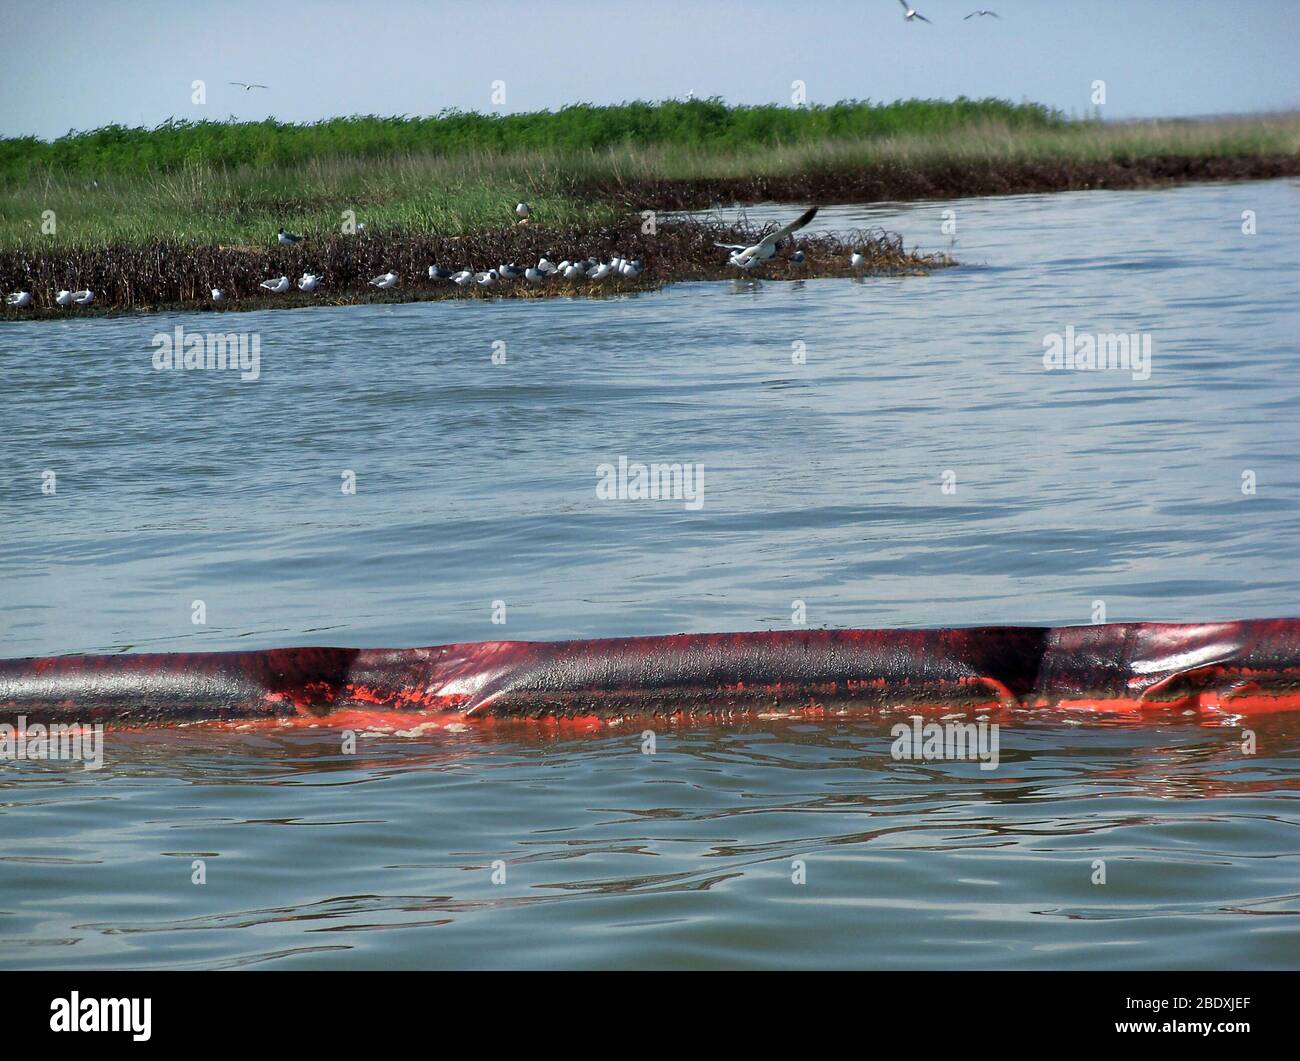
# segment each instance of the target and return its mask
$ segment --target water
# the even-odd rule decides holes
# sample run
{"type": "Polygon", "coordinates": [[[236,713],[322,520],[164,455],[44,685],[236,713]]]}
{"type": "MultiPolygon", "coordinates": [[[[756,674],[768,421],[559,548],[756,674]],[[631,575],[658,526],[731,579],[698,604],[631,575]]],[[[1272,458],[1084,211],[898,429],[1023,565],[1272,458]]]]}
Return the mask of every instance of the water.
{"type": "MultiPolygon", "coordinates": [[[[824,209],[817,222],[837,230],[883,225],[927,249],[949,249],[940,211],[956,210],[959,268],[920,278],[680,285],[616,300],[431,304],[9,324],[0,331],[7,394],[0,450],[0,613],[4,655],[590,636],[789,627],[795,600],[815,627],[1089,622],[1099,600],[1111,622],[1295,615],[1300,542],[1296,357],[1300,183],[1281,182],[824,209]],[[261,379],[211,372],[153,372],[151,338],[176,327],[258,332],[261,379]],[[703,463],[704,504],[596,500],[596,466],[619,458],[703,463]],[[1043,371],[1044,335],[1074,330],[1150,333],[1152,373],[1043,371]],[[1241,234],[1241,211],[1256,211],[1258,235],[1241,234]]],[[[1257,723],[1258,755],[1241,755],[1239,730],[1168,720],[1142,727],[1024,719],[1002,729],[1002,765],[893,762],[887,725],[871,720],[661,730],[655,756],[642,755],[637,726],[597,735],[508,731],[362,736],[357,755],[342,755],[335,731],[220,733],[192,730],[111,736],[103,771],[19,762],[0,772],[0,966],[1050,967],[1295,967],[1300,952],[1296,721],[1282,717],[1257,723]],[[207,884],[191,884],[194,859],[206,862],[207,884]]]]}

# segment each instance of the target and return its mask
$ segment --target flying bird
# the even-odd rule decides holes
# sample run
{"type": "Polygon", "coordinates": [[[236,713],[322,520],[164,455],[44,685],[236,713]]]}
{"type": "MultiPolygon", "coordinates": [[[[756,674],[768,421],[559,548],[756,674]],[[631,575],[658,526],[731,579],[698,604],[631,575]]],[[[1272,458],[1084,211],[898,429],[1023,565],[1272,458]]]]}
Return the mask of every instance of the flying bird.
{"type": "Polygon", "coordinates": [[[794,221],[765,236],[759,243],[750,246],[727,244],[714,245],[732,251],[728,263],[740,268],[749,269],[759,262],[770,259],[775,255],[778,245],[788,236],[809,224],[818,212],[818,207],[813,206],[794,221]]]}
{"type": "Polygon", "coordinates": [[[246,83],[238,81],[230,81],[228,84],[241,87],[247,92],[256,89],[267,89],[269,86],[257,83],[246,83]]]}
{"type": "Polygon", "coordinates": [[[919,20],[927,23],[931,23],[929,19],[922,15],[910,6],[907,0],[898,0],[905,13],[904,15],[905,21],[919,20]]]}
{"type": "Polygon", "coordinates": [[[963,20],[968,20],[974,17],[981,16],[991,16],[997,18],[1001,17],[994,11],[987,9],[978,9],[963,17],[963,20]]]}
{"type": "Polygon", "coordinates": [[[261,282],[259,286],[271,293],[283,293],[289,290],[291,285],[288,277],[283,275],[277,279],[268,279],[261,282]]]}
{"type": "Polygon", "coordinates": [[[7,296],[6,300],[6,304],[10,306],[21,308],[29,306],[32,301],[31,293],[26,291],[16,291],[7,296]]]}

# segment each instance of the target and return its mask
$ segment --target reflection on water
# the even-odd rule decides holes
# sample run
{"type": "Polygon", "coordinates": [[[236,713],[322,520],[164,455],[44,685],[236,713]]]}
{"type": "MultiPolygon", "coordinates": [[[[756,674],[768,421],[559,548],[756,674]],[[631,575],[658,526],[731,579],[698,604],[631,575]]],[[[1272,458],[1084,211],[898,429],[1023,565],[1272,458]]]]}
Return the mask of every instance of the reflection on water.
{"type": "MultiPolygon", "coordinates": [[[[371,645],[788,627],[798,599],[814,627],[1089,621],[1099,599],[1112,621],[1294,615],[1300,548],[1294,246],[1300,213],[1296,181],[822,210],[817,221],[838,229],[884,226],[929,249],[946,249],[939,211],[956,209],[959,267],[924,278],[697,284],[619,300],[410,305],[16,324],[0,329],[8,395],[0,456],[0,606],[5,654],[317,644],[371,645]],[[259,382],[151,371],[151,335],[177,325],[258,330],[263,354],[259,382]],[[705,507],[595,500],[596,465],[619,458],[704,463],[705,507]],[[1067,328],[1151,333],[1153,376],[1042,371],[1043,337],[1067,328]],[[1258,211],[1259,237],[1240,235],[1243,208],[1258,211]],[[57,494],[41,494],[42,471],[57,472],[57,494]]],[[[104,771],[21,762],[0,771],[0,964],[11,966],[610,966],[951,967],[1295,966],[1297,946],[1296,722],[1259,719],[1257,755],[1242,755],[1242,729],[1161,717],[1141,726],[1015,716],[1002,727],[1000,765],[892,761],[888,725],[875,719],[663,729],[655,755],[642,755],[639,726],[580,736],[502,728],[407,736],[363,734],[353,756],[333,730],[111,734],[104,771]]]]}

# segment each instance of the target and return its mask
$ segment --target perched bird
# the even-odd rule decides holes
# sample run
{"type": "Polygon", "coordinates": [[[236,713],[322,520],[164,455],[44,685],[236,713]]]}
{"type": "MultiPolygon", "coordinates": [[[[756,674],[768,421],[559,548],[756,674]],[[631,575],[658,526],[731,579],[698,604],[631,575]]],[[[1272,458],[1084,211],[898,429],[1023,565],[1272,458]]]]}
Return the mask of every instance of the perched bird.
{"type": "Polygon", "coordinates": [[[435,264],[428,267],[428,277],[432,280],[444,280],[453,278],[453,272],[449,269],[435,264]]]}
{"type": "Polygon", "coordinates": [[[508,264],[501,264],[498,269],[500,278],[514,280],[524,275],[525,270],[515,264],[512,263],[508,264]]]}
{"type": "Polygon", "coordinates": [[[790,262],[793,264],[799,265],[804,263],[806,259],[805,253],[801,250],[798,250],[790,255],[790,262]]]}
{"type": "Polygon", "coordinates": [[[620,271],[622,275],[630,279],[635,279],[641,274],[643,267],[640,259],[636,259],[629,261],[624,261],[621,267],[620,271]]]}
{"type": "Polygon", "coordinates": [[[277,238],[279,243],[289,245],[296,244],[302,241],[305,237],[287,232],[282,227],[278,232],[277,238]]]}
{"type": "Polygon", "coordinates": [[[225,294],[223,290],[219,288],[213,288],[211,291],[211,297],[214,302],[220,302],[225,300],[225,294]]]}
{"type": "Polygon", "coordinates": [[[72,300],[76,305],[85,306],[92,304],[95,298],[93,290],[86,289],[72,293],[72,300]]]}
{"type": "Polygon", "coordinates": [[[304,272],[298,283],[298,288],[305,292],[313,292],[319,285],[322,276],[304,272]]]}
{"type": "Polygon", "coordinates": [[[475,282],[482,286],[493,286],[498,282],[499,278],[498,270],[492,269],[485,272],[474,275],[475,282]]]}
{"type": "Polygon", "coordinates": [[[395,287],[399,279],[398,275],[390,271],[371,279],[368,283],[372,286],[382,289],[390,289],[395,287]]]}
{"type": "Polygon", "coordinates": [[[749,269],[759,262],[773,257],[781,241],[794,232],[806,226],[816,215],[819,207],[813,206],[794,221],[765,236],[759,243],[748,247],[742,245],[714,244],[732,251],[728,262],[738,268],[749,269]]]}
{"type": "Polygon", "coordinates": [[[545,257],[539,259],[537,266],[538,271],[548,275],[552,274],[557,271],[557,266],[545,257]]]}
{"type": "Polygon", "coordinates": [[[271,293],[284,293],[290,289],[290,282],[287,276],[283,275],[277,279],[269,279],[261,282],[259,286],[271,293]]]}
{"type": "Polygon", "coordinates": [[[986,9],[981,9],[972,12],[963,18],[963,20],[968,20],[977,16],[991,16],[997,18],[1001,17],[994,11],[986,9]]]}
{"type": "Polygon", "coordinates": [[[236,81],[230,81],[228,84],[241,87],[247,92],[256,89],[266,89],[270,87],[263,84],[253,83],[247,83],[236,81]]]}
{"type": "Polygon", "coordinates": [[[461,270],[449,278],[459,286],[465,286],[473,280],[475,274],[469,270],[461,270]]]}
{"type": "Polygon", "coordinates": [[[535,267],[528,267],[524,272],[525,278],[530,282],[534,283],[542,281],[546,279],[548,274],[535,267]]]}
{"type": "Polygon", "coordinates": [[[850,262],[850,266],[855,269],[862,268],[865,264],[865,257],[859,252],[855,251],[851,253],[850,262]]]}
{"type": "Polygon", "coordinates": [[[519,202],[514,211],[521,221],[527,221],[531,215],[531,207],[525,202],[519,202]]]}
{"type": "Polygon", "coordinates": [[[566,270],[570,268],[574,263],[567,259],[565,259],[555,268],[559,273],[564,274],[566,270]]]}
{"type": "Polygon", "coordinates": [[[604,279],[614,271],[612,265],[608,264],[600,264],[596,269],[589,274],[589,278],[593,281],[598,281],[604,279]]]}
{"type": "Polygon", "coordinates": [[[567,280],[575,280],[580,277],[586,275],[586,269],[577,264],[570,264],[563,270],[563,278],[567,280]]]}
{"type": "Polygon", "coordinates": [[[55,301],[60,306],[67,306],[72,304],[73,296],[72,292],[65,290],[60,290],[56,295],[55,301]]]}
{"type": "Polygon", "coordinates": [[[17,291],[8,295],[6,299],[6,304],[13,307],[23,308],[29,306],[33,300],[30,292],[24,291],[17,291]]]}
{"type": "Polygon", "coordinates": [[[918,13],[915,9],[911,8],[907,0],[899,0],[900,4],[905,12],[905,21],[919,20],[930,24],[930,20],[918,13]]]}

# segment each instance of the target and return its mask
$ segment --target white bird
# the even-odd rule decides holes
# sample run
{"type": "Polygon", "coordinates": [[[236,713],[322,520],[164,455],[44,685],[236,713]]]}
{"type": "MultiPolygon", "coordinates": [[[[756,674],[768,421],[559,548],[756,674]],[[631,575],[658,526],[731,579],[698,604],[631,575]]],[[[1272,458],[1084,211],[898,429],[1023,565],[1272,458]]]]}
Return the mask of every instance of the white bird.
{"type": "Polygon", "coordinates": [[[598,281],[608,277],[613,270],[612,264],[601,264],[594,271],[589,274],[589,278],[593,281],[598,281]]]}
{"type": "Polygon", "coordinates": [[[525,278],[530,282],[534,283],[542,281],[546,279],[548,274],[535,267],[528,267],[524,272],[525,278]]]}
{"type": "Polygon", "coordinates": [[[548,275],[552,274],[557,271],[556,265],[543,256],[538,262],[537,267],[538,271],[548,275]]]}
{"type": "Polygon", "coordinates": [[[569,259],[565,259],[555,268],[562,274],[573,264],[569,259]]]}
{"type": "Polygon", "coordinates": [[[453,272],[449,269],[435,264],[428,267],[428,277],[432,280],[442,280],[453,278],[453,272]]]}
{"type": "Polygon", "coordinates": [[[398,275],[390,271],[371,279],[368,283],[372,286],[382,289],[390,289],[396,286],[399,279],[398,275]]]}
{"type": "Polygon", "coordinates": [[[919,20],[928,23],[931,21],[920,14],[907,3],[907,0],[899,0],[900,4],[905,12],[905,21],[919,20]]]}
{"type": "Polygon", "coordinates": [[[305,237],[287,232],[282,228],[278,231],[277,238],[279,243],[291,245],[301,242],[305,237]]]}
{"type": "Polygon", "coordinates": [[[620,271],[622,275],[630,279],[635,279],[641,274],[643,266],[640,260],[624,261],[620,271]]]}
{"type": "Polygon", "coordinates": [[[531,207],[525,202],[519,202],[515,209],[516,215],[522,220],[529,220],[531,213],[531,207]]]}
{"type": "Polygon", "coordinates": [[[469,270],[463,270],[454,274],[449,278],[459,286],[464,286],[469,283],[474,279],[474,273],[469,270]]]}
{"type": "Polygon", "coordinates": [[[283,275],[277,279],[269,279],[261,282],[259,286],[271,293],[283,293],[289,290],[291,285],[288,277],[283,275]]]}
{"type": "Polygon", "coordinates": [[[73,297],[72,292],[65,290],[60,290],[57,294],[55,300],[59,306],[67,306],[72,304],[73,297]]]}
{"type": "Polygon", "coordinates": [[[796,250],[790,257],[790,262],[797,265],[804,263],[806,257],[804,251],[800,250],[796,250]]]}
{"type": "Polygon", "coordinates": [[[72,293],[72,301],[79,306],[86,306],[93,303],[95,296],[92,290],[86,289],[72,293]]]}
{"type": "Polygon", "coordinates": [[[517,279],[525,274],[525,270],[512,263],[513,264],[501,264],[498,269],[500,277],[504,279],[517,279]]]}
{"type": "Polygon", "coordinates": [[[305,272],[298,282],[298,288],[305,292],[312,292],[318,287],[322,277],[318,275],[305,272]]]}
{"type": "Polygon", "coordinates": [[[806,226],[815,217],[819,207],[813,206],[794,221],[778,229],[766,236],[757,244],[750,246],[727,244],[714,244],[734,252],[729,257],[730,264],[743,269],[752,268],[757,262],[769,259],[774,256],[781,241],[794,232],[806,226]]]}
{"type": "Polygon", "coordinates": [[[211,291],[211,297],[214,302],[220,302],[225,300],[225,294],[223,290],[219,288],[213,288],[211,291]]]}
{"type": "Polygon", "coordinates": [[[865,257],[860,253],[855,251],[851,254],[850,261],[851,267],[856,269],[861,268],[865,265],[865,257]]]}
{"type": "Polygon", "coordinates": [[[994,11],[987,9],[980,9],[972,12],[963,18],[963,20],[968,20],[973,17],[980,16],[991,16],[997,18],[1001,17],[994,11]]]}
{"type": "Polygon", "coordinates": [[[266,89],[270,87],[263,84],[253,83],[247,83],[236,81],[230,81],[228,84],[241,87],[247,92],[257,88],[266,89]]]}
{"type": "Polygon", "coordinates": [[[571,264],[564,269],[563,274],[564,279],[569,280],[575,280],[579,277],[586,275],[586,270],[578,264],[571,264]]]}
{"type": "Polygon", "coordinates": [[[29,306],[33,300],[30,292],[24,291],[14,292],[7,296],[6,300],[6,304],[10,306],[21,308],[29,306]]]}
{"type": "Polygon", "coordinates": [[[498,282],[499,274],[494,268],[483,273],[476,274],[474,277],[475,282],[482,286],[493,286],[498,282]]]}

